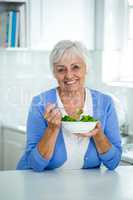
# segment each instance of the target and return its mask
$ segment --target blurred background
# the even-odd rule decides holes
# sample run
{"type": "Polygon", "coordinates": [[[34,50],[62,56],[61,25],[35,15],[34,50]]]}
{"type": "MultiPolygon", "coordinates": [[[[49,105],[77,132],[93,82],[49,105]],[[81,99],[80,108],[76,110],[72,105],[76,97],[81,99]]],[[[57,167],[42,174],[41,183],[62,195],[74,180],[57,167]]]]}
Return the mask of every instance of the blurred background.
{"type": "Polygon", "coordinates": [[[89,58],[90,64],[89,71],[86,78],[86,86],[93,89],[97,89],[112,96],[115,104],[118,116],[124,151],[122,159],[122,164],[133,164],[133,158],[132,146],[133,138],[133,61],[132,57],[133,41],[133,0],[55,0],[57,1],[49,0],[4,0],[0,2],[0,128],[0,169],[14,169],[17,161],[24,149],[26,137],[26,130],[25,126],[29,107],[32,97],[38,94],[42,91],[57,86],[56,82],[50,70],[49,63],[49,54],[54,44],[60,40],[65,39],[78,40],[83,42],[87,47],[89,51],[89,58]],[[13,16],[16,16],[15,36],[13,34],[13,16]],[[16,42],[13,44],[14,36],[16,42]]]}

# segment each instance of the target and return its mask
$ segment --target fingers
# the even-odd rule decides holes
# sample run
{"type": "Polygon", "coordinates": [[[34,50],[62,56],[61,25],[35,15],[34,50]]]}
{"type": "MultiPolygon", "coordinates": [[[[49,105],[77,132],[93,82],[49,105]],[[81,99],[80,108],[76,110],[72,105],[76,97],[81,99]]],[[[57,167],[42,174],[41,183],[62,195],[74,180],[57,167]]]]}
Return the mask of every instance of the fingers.
{"type": "Polygon", "coordinates": [[[81,137],[90,137],[94,136],[99,133],[102,132],[102,127],[100,122],[98,121],[94,129],[93,130],[86,133],[78,133],[77,135],[81,137]]]}
{"type": "Polygon", "coordinates": [[[54,109],[55,108],[55,104],[52,104],[48,103],[46,107],[45,113],[44,116],[46,119],[48,115],[49,117],[49,115],[53,108],[54,109]]]}
{"type": "Polygon", "coordinates": [[[84,133],[79,133],[78,136],[83,137],[91,137],[95,135],[95,133],[91,131],[90,132],[84,133]]]}
{"type": "Polygon", "coordinates": [[[55,104],[48,104],[46,108],[46,110],[44,116],[47,121],[49,125],[53,125],[58,126],[61,124],[61,115],[60,111],[56,106],[55,104]]]}
{"type": "Polygon", "coordinates": [[[47,115],[44,117],[48,120],[46,121],[50,121],[61,113],[59,111],[57,108],[52,108],[54,109],[50,110],[49,114],[48,112],[47,115]]]}
{"type": "Polygon", "coordinates": [[[101,122],[99,120],[96,124],[95,128],[97,128],[102,129],[101,122]]]}

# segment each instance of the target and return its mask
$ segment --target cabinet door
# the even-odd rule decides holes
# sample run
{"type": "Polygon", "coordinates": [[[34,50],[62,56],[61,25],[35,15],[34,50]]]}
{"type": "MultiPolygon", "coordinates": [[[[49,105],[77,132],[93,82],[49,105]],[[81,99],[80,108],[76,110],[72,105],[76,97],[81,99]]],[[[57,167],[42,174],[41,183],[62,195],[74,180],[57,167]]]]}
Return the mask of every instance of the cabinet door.
{"type": "Polygon", "coordinates": [[[2,160],[3,160],[2,157],[3,151],[3,147],[2,149],[3,145],[2,134],[2,128],[0,126],[0,170],[2,170],[2,163],[3,165],[2,160]]]}
{"type": "Polygon", "coordinates": [[[56,43],[61,40],[67,39],[74,40],[79,40],[86,44],[87,48],[91,50],[95,49],[94,48],[95,20],[95,1],[93,0],[72,0],[74,1],[68,0],[60,0],[56,1],[50,0],[41,0],[35,1],[37,0],[33,0],[31,1],[30,2],[30,31],[31,47],[36,48],[41,48],[47,50],[51,50],[55,44],[56,43]]]}
{"type": "Polygon", "coordinates": [[[4,170],[12,170],[16,169],[16,166],[19,159],[24,150],[25,146],[25,134],[19,131],[16,131],[12,129],[4,128],[3,133],[3,166],[4,170]]]}

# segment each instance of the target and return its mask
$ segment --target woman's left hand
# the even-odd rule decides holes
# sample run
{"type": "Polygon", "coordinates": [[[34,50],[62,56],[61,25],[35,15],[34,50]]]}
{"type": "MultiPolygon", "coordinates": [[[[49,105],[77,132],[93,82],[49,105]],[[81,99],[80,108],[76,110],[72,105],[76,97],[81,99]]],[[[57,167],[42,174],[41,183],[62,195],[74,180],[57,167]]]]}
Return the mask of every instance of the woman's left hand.
{"type": "Polygon", "coordinates": [[[96,125],[96,127],[91,131],[87,133],[79,134],[77,135],[76,133],[77,136],[82,137],[93,137],[97,150],[100,154],[106,153],[111,147],[112,145],[108,139],[105,135],[102,129],[101,123],[99,121],[96,125]]]}
{"type": "Polygon", "coordinates": [[[77,135],[81,137],[90,137],[98,135],[103,135],[104,134],[102,128],[101,124],[102,123],[98,122],[95,127],[92,131],[85,133],[81,133],[83,134],[80,133],[75,135],[77,135]]]}

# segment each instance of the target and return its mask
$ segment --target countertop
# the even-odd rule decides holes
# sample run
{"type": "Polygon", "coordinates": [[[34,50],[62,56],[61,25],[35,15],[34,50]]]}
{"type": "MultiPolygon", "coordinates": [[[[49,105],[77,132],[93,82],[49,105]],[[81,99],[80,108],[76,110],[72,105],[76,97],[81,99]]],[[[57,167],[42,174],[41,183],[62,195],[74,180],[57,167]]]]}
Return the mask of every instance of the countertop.
{"type": "Polygon", "coordinates": [[[0,199],[9,200],[30,200],[28,199],[37,200],[81,200],[88,200],[86,199],[95,200],[106,200],[104,199],[113,200],[133,200],[133,166],[122,166],[113,171],[109,171],[105,169],[85,170],[60,170],[62,169],[47,171],[39,173],[27,170],[28,171],[0,171],[0,199]]]}
{"type": "Polygon", "coordinates": [[[3,124],[2,123],[1,128],[5,129],[9,129],[15,131],[17,131],[23,134],[27,133],[26,132],[26,126],[25,125],[21,125],[13,124],[15,125],[7,124],[3,124]]]}

